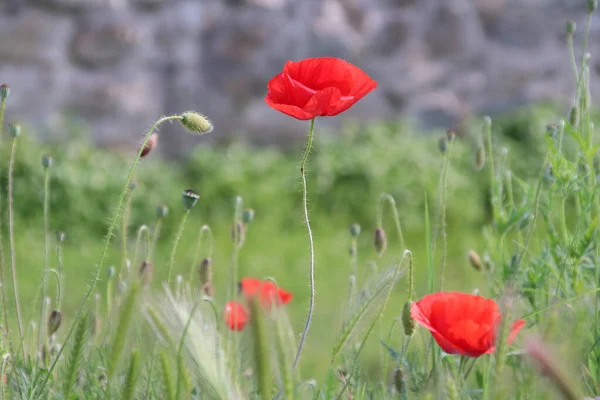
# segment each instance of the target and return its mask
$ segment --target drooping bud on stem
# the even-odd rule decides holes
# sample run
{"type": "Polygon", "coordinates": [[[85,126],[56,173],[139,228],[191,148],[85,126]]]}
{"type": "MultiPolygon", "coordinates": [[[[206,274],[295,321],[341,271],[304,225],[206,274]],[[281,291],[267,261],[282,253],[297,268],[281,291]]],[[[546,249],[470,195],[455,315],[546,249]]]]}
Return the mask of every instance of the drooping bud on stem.
{"type": "Polygon", "coordinates": [[[48,335],[48,336],[52,336],[59,328],[61,324],[62,320],[62,316],[60,311],[58,310],[53,310],[50,315],[48,319],[47,329],[48,335]]]}
{"type": "Polygon", "coordinates": [[[471,249],[468,253],[468,258],[471,265],[476,271],[482,271],[483,269],[483,264],[479,255],[476,251],[471,249]]]}
{"type": "Polygon", "coordinates": [[[197,203],[200,196],[197,192],[191,189],[188,189],[183,191],[182,197],[182,201],[185,209],[189,210],[194,207],[197,203]]]}
{"type": "MultiPolygon", "coordinates": [[[[140,157],[144,158],[145,157],[150,154],[150,153],[157,144],[158,140],[158,135],[155,131],[149,138],[141,151],[140,157]]],[[[139,148],[144,143],[140,143],[138,147],[138,152],[140,151],[139,148]]]]}
{"type": "Polygon", "coordinates": [[[379,256],[383,255],[383,254],[387,247],[387,237],[385,232],[383,228],[378,228],[375,230],[374,239],[374,245],[375,249],[379,256]]]}
{"type": "Polygon", "coordinates": [[[198,113],[191,111],[181,114],[181,124],[192,133],[201,135],[212,132],[213,126],[211,122],[204,116],[198,113]]]}

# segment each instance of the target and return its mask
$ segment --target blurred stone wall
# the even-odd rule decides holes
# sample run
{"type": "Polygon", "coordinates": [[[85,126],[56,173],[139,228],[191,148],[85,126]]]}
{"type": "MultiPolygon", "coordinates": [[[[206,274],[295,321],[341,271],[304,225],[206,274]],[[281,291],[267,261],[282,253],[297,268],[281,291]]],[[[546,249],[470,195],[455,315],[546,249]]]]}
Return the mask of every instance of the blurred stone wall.
{"type": "MultiPolygon", "coordinates": [[[[105,145],[133,144],[158,116],[192,109],[208,114],[217,126],[212,138],[245,135],[257,143],[282,143],[305,134],[307,124],[296,122],[268,108],[263,101],[268,79],[280,71],[285,61],[317,56],[337,56],[357,64],[381,84],[377,89],[344,115],[364,120],[413,116],[427,126],[451,126],[472,113],[505,111],[532,101],[561,98],[568,105],[573,86],[563,28],[567,19],[578,21],[577,44],[580,40],[586,14],[586,0],[0,0],[0,81],[12,87],[8,110],[11,120],[20,119],[36,126],[44,135],[60,135],[60,115],[77,115],[89,123],[95,138],[105,145]]],[[[195,140],[175,132],[179,127],[165,127],[161,148],[169,155],[178,154],[195,140]]],[[[592,25],[590,49],[593,56],[592,74],[596,82],[600,72],[600,21],[592,25]]],[[[339,124],[339,117],[321,123],[339,124]]]]}

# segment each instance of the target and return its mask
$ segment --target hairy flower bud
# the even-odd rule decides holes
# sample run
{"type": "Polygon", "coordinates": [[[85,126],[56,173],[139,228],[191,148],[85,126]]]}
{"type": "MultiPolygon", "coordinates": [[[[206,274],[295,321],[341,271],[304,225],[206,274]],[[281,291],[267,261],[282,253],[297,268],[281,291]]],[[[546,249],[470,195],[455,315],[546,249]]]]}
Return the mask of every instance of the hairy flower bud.
{"type": "Polygon", "coordinates": [[[199,272],[200,281],[201,285],[203,285],[207,283],[211,283],[213,279],[213,262],[211,258],[204,258],[201,263],[200,265],[199,272]]]}
{"type": "Polygon", "coordinates": [[[248,224],[252,222],[255,216],[255,211],[252,209],[245,209],[242,214],[242,219],[245,224],[248,224]]]}
{"type": "Polygon", "coordinates": [[[402,311],[402,315],[401,317],[404,331],[406,336],[412,336],[415,330],[415,322],[411,316],[411,311],[412,301],[408,300],[404,305],[402,311]]]}
{"type": "Polygon", "coordinates": [[[53,160],[51,156],[46,154],[43,154],[41,158],[41,163],[43,167],[44,168],[46,169],[51,167],[53,163],[53,160]]]}
{"type": "Polygon", "coordinates": [[[7,84],[2,84],[0,87],[0,98],[1,100],[5,100],[8,96],[10,92],[9,87],[7,84]]]}
{"type": "Polygon", "coordinates": [[[360,235],[361,231],[361,227],[358,223],[354,223],[350,225],[349,231],[351,236],[353,237],[357,237],[360,235]]]}
{"type": "Polygon", "coordinates": [[[568,35],[572,35],[575,33],[576,29],[576,24],[573,20],[569,20],[566,24],[566,31],[568,35]]]}
{"type": "Polygon", "coordinates": [[[60,311],[57,310],[53,310],[48,318],[47,329],[48,336],[52,336],[59,328],[61,324],[62,320],[62,316],[60,311]]]}
{"type": "Polygon", "coordinates": [[[386,234],[383,228],[378,228],[375,230],[374,239],[374,246],[377,253],[381,256],[386,249],[387,247],[387,239],[386,234]]]}
{"type": "Polygon", "coordinates": [[[394,370],[394,386],[398,394],[402,394],[405,390],[404,380],[405,376],[405,371],[401,368],[394,370]]]}
{"type": "Polygon", "coordinates": [[[211,122],[204,116],[198,113],[191,111],[181,114],[181,119],[180,121],[183,126],[191,132],[197,134],[201,135],[212,132],[213,126],[211,122]]]}
{"type": "Polygon", "coordinates": [[[143,285],[150,285],[151,281],[152,281],[153,271],[153,266],[151,262],[147,261],[143,261],[140,267],[139,272],[140,279],[143,285]]]}
{"type": "Polygon", "coordinates": [[[478,253],[475,251],[471,249],[468,253],[468,258],[471,265],[476,271],[482,271],[483,267],[483,265],[480,257],[478,253]]]}
{"type": "Polygon", "coordinates": [[[8,129],[9,133],[12,138],[15,138],[19,136],[21,131],[21,128],[19,124],[15,122],[13,122],[8,125],[8,129]]]}
{"type": "Polygon", "coordinates": [[[189,210],[195,206],[200,196],[197,192],[191,189],[188,189],[183,191],[182,195],[182,199],[185,210],[189,210]]]}
{"type": "MultiPolygon", "coordinates": [[[[157,144],[158,139],[158,135],[157,133],[153,133],[148,140],[141,151],[140,157],[144,158],[145,157],[150,153],[157,144]]],[[[143,142],[139,145],[138,149],[138,153],[140,151],[139,146],[140,148],[143,143],[143,142]]]]}

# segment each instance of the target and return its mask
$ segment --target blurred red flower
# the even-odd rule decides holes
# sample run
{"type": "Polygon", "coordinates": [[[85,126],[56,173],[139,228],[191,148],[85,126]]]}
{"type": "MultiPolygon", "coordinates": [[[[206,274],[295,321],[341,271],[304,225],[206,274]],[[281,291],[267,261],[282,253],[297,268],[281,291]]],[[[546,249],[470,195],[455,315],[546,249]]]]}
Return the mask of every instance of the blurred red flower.
{"type": "Polygon", "coordinates": [[[262,281],[258,279],[250,278],[243,278],[240,283],[240,289],[248,299],[249,297],[258,296],[263,307],[269,308],[274,302],[277,304],[287,304],[292,300],[293,296],[292,294],[275,285],[272,281],[262,281]]]}
{"type": "Polygon", "coordinates": [[[372,79],[360,69],[344,60],[336,58],[310,58],[298,62],[288,61],[285,65],[282,72],[271,79],[268,84],[268,92],[264,101],[271,107],[281,112],[301,120],[308,120],[320,116],[334,116],[343,112],[348,109],[377,86],[377,82],[372,79]]]}
{"type": "Polygon", "coordinates": [[[248,311],[246,309],[241,303],[233,301],[229,301],[225,306],[223,318],[226,324],[230,329],[235,331],[239,331],[243,330],[249,319],[248,311]]]}
{"type": "MultiPolygon", "coordinates": [[[[495,352],[496,333],[502,318],[497,303],[493,300],[474,295],[456,292],[443,292],[425,296],[419,301],[412,304],[411,311],[411,317],[420,325],[429,330],[438,344],[446,353],[463,355],[471,357],[478,357],[484,354],[489,354],[495,352]]],[[[525,320],[518,320],[512,324],[508,337],[508,344],[512,343],[519,331],[525,324],[525,320]]]]}

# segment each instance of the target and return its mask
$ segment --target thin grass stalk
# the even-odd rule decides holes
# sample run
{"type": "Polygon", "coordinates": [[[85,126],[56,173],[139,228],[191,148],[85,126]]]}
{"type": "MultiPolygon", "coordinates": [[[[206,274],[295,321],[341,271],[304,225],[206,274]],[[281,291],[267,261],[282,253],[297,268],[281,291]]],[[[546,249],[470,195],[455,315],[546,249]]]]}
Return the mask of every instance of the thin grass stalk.
{"type": "Polygon", "coordinates": [[[63,391],[64,389],[64,398],[69,400],[69,396],[75,384],[76,379],[83,356],[84,348],[86,340],[88,324],[88,317],[85,313],[82,318],[78,321],[73,344],[67,362],[63,391]]]}
{"type": "Polygon", "coordinates": [[[162,226],[164,223],[164,217],[160,217],[157,221],[152,234],[152,240],[150,248],[148,253],[148,261],[152,261],[152,256],[155,250],[157,243],[159,237],[162,230],[162,226]]]}
{"type": "MultiPolygon", "coordinates": [[[[62,245],[60,241],[57,241],[56,249],[57,259],[57,264],[59,279],[59,287],[62,288],[64,287],[64,273],[63,269],[62,250],[62,245]]],[[[57,301],[57,307],[58,309],[62,309],[62,298],[59,294],[57,301]]]]}
{"type": "Polygon", "coordinates": [[[164,122],[174,120],[181,120],[182,116],[177,115],[164,117],[158,120],[147,133],[141,145],[137,155],[131,166],[117,203],[106,237],[102,253],[96,265],[95,275],[81,304],[74,317],[74,322],[71,327],[51,366],[44,380],[41,385],[41,391],[45,387],[59,359],[66,344],[70,338],[76,326],[76,322],[82,313],[87,302],[91,296],[99,279],[102,268],[114,231],[116,227],[124,200],[134,173],[141,156],[141,154],[149,139],[158,126],[164,122]]]}
{"type": "Polygon", "coordinates": [[[377,226],[382,229],[383,225],[383,209],[386,202],[388,203],[393,213],[395,225],[398,237],[399,242],[402,249],[404,249],[405,245],[403,233],[401,226],[399,215],[396,204],[395,200],[391,194],[387,193],[382,193],[380,196],[377,211],[377,226]]]}
{"type": "Polygon", "coordinates": [[[140,361],[139,351],[133,350],[131,354],[130,360],[128,365],[126,377],[121,397],[124,400],[130,400],[134,399],[135,393],[135,387],[137,382],[139,367],[139,359],[140,361]]]}
{"type": "Polygon", "coordinates": [[[108,360],[107,383],[107,388],[109,387],[113,377],[117,370],[119,359],[126,341],[128,329],[131,322],[133,312],[139,290],[139,284],[134,284],[131,288],[122,306],[118,321],[112,346],[108,360]]]}
{"type": "MultiPolygon", "coordinates": [[[[42,285],[42,292],[41,296],[43,302],[46,296],[46,278],[49,271],[49,250],[50,246],[49,231],[49,189],[50,168],[44,168],[44,199],[43,208],[44,230],[44,269],[42,285]]],[[[38,334],[38,349],[41,345],[44,332],[43,326],[45,326],[44,321],[44,312],[43,307],[40,310],[40,314],[38,334]]]]}
{"type": "Polygon", "coordinates": [[[315,262],[313,236],[308,213],[307,188],[305,169],[306,163],[312,147],[315,118],[313,118],[310,125],[309,136],[305,152],[301,161],[300,168],[303,186],[303,201],[302,201],[304,212],[305,222],[307,229],[309,240],[309,250],[310,256],[309,267],[310,299],[308,313],[305,325],[298,348],[292,367],[293,370],[295,370],[299,360],[311,323],[315,301],[315,290],[314,267],[315,262]]]}
{"type": "Polygon", "coordinates": [[[130,212],[133,193],[131,189],[132,188],[128,188],[123,215],[121,219],[121,257],[119,269],[117,272],[117,277],[120,278],[122,272],[125,267],[127,260],[127,250],[128,232],[129,216],[130,212]]]}
{"type": "MultiPolygon", "coordinates": [[[[9,225],[9,236],[11,259],[11,268],[13,288],[13,292],[20,338],[23,338],[23,330],[21,312],[18,289],[18,279],[16,273],[17,268],[16,264],[16,254],[14,232],[14,206],[13,202],[14,190],[14,165],[17,143],[17,137],[13,137],[12,146],[10,156],[8,175],[8,203],[9,225]]],[[[23,348],[23,355],[25,358],[25,352],[23,348]]]]}
{"type": "Polygon", "coordinates": [[[145,400],[148,400],[150,395],[154,366],[155,361],[156,357],[157,348],[157,344],[155,344],[153,348],[152,356],[151,356],[149,369],[148,370],[148,375],[147,379],[148,379],[144,397],[145,400]]]}
{"type": "MultiPolygon", "coordinates": [[[[2,219],[0,213],[0,288],[2,299],[3,316],[4,324],[8,336],[10,331],[8,323],[8,315],[6,298],[5,285],[4,262],[5,258],[4,256],[2,219]]],[[[3,127],[5,106],[6,102],[6,98],[2,98],[0,102],[0,143],[1,145],[3,127]]],[[[2,189],[0,186],[0,210],[2,210],[2,189]]]]}
{"type": "Polygon", "coordinates": [[[175,257],[178,244],[182,236],[184,229],[190,210],[191,209],[186,209],[181,220],[175,237],[173,242],[167,269],[167,285],[170,286],[171,282],[172,269],[175,262],[175,257]]]}
{"type": "Polygon", "coordinates": [[[176,392],[175,399],[179,400],[180,397],[181,381],[183,378],[184,373],[183,358],[183,348],[185,343],[185,339],[190,326],[193,319],[196,311],[201,303],[199,301],[195,303],[190,312],[190,315],[182,333],[179,343],[177,347],[177,363],[176,386],[176,392]]]}
{"type": "Polygon", "coordinates": [[[172,375],[171,374],[171,367],[167,356],[165,352],[161,352],[160,357],[160,363],[162,376],[163,392],[166,400],[175,400],[175,389],[172,375]]]}
{"type": "Polygon", "coordinates": [[[200,254],[205,233],[209,239],[209,243],[207,253],[207,258],[212,258],[213,242],[213,238],[212,231],[208,225],[204,225],[199,229],[198,237],[195,249],[192,263],[190,269],[190,276],[189,281],[192,282],[194,278],[195,271],[198,264],[200,254]]]}
{"type": "Polygon", "coordinates": [[[447,244],[446,209],[447,176],[450,165],[450,159],[454,140],[450,140],[448,150],[444,155],[441,185],[440,201],[441,215],[441,220],[440,225],[442,237],[442,247],[443,245],[442,261],[440,279],[440,291],[442,291],[444,280],[444,274],[447,261],[447,244]]]}
{"type": "Polygon", "coordinates": [[[575,82],[578,82],[579,78],[578,68],[574,50],[573,39],[573,34],[568,32],[567,37],[567,44],[569,53],[570,65],[575,78],[575,82]]]}

